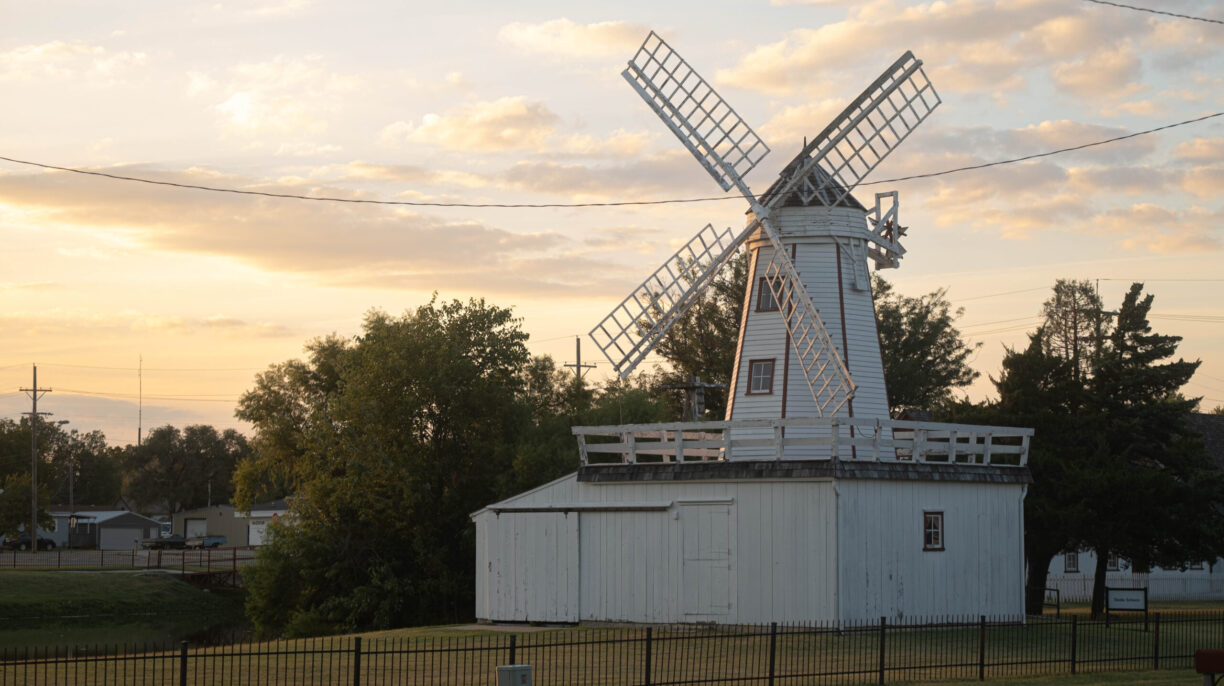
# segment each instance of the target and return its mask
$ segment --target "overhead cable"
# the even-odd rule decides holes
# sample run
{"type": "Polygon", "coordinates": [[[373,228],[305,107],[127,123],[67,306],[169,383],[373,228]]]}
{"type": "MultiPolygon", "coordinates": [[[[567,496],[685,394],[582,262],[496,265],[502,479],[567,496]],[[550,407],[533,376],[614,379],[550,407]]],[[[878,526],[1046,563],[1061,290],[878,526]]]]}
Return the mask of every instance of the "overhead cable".
{"type": "MultiPolygon", "coordinates": [[[[45,169],[99,177],[114,180],[172,187],[190,190],[320,202],[398,206],[486,209],[527,209],[641,206],[710,202],[737,199],[739,196],[729,196],[652,200],[573,203],[484,203],[405,201],[312,196],[209,186],[151,179],[55,165],[1,156],[0,160],[45,169]]],[[[1210,114],[1112,138],[1009,159],[863,183],[858,186],[871,186],[937,177],[1032,160],[1109,144],[1207,120],[1224,116],[1224,111],[1210,114]]]]}
{"type": "Polygon", "coordinates": [[[1118,3],[1107,0],[1084,0],[1097,4],[1106,5],[1138,11],[1167,16],[1216,24],[1224,24],[1224,20],[1214,19],[1182,14],[1142,7],[1118,3]]]}

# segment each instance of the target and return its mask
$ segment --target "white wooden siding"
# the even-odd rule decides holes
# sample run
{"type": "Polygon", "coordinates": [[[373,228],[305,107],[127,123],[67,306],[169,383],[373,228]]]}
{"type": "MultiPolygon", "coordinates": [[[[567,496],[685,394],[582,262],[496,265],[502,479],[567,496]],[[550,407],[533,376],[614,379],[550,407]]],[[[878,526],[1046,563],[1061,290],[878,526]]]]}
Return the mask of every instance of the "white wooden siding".
{"type": "Polygon", "coordinates": [[[477,617],[499,621],[619,621],[653,623],[696,621],[747,623],[821,621],[864,621],[947,614],[1019,614],[1023,612],[1022,486],[955,482],[858,480],[816,480],[578,483],[574,474],[532,492],[496,504],[474,515],[477,527],[477,617]],[[945,512],[945,551],[922,551],[922,511],[945,512]],[[718,557],[702,547],[718,515],[725,518],[729,554],[724,573],[714,571],[718,557]],[[559,512],[493,512],[498,508],[558,507],[559,512]],[[715,594],[729,587],[725,615],[715,611],[715,594]]]}
{"type": "Polygon", "coordinates": [[[481,618],[512,621],[576,622],[579,616],[578,513],[504,513],[499,515],[486,511],[477,519],[478,535],[477,577],[481,579],[477,587],[477,616],[481,618]]]}
{"type": "Polygon", "coordinates": [[[869,621],[884,616],[892,620],[939,615],[1023,615],[1023,561],[1021,545],[1021,485],[945,482],[860,480],[839,482],[839,583],[842,621],[869,621]],[[944,512],[944,551],[923,551],[923,511],[944,512]]]}
{"type": "MultiPolygon", "coordinates": [[[[873,304],[870,289],[859,290],[854,287],[855,260],[850,250],[840,249],[840,280],[838,240],[862,247],[865,243],[865,213],[847,208],[781,208],[774,216],[783,244],[793,251],[795,266],[837,350],[843,356],[857,389],[852,404],[854,417],[887,418],[889,414],[873,304]]],[[[737,352],[730,420],[819,416],[802,368],[797,363],[785,364],[790,350],[783,319],[778,312],[757,312],[755,308],[760,279],[750,280],[742,341],[737,352]],[[756,359],[776,359],[774,393],[767,395],[748,395],[747,364],[756,359]]],[[[768,242],[757,240],[751,243],[753,275],[774,253],[768,242]]],[[[785,459],[810,459],[826,457],[818,448],[794,448],[787,451],[785,459]]],[[[774,459],[768,448],[738,454],[735,459],[774,459]]],[[[735,438],[766,438],[741,429],[735,438]]],[[[797,438],[817,430],[787,429],[797,438]]],[[[851,409],[843,408],[837,414],[847,416],[851,409]]]]}

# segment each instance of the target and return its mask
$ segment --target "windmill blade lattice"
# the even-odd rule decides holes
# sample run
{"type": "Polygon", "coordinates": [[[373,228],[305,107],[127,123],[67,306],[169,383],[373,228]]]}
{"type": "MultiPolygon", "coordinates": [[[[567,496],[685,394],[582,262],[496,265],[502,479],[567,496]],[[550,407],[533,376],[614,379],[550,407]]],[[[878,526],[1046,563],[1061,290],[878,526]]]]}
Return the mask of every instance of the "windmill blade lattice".
{"type": "Polygon", "coordinates": [[[752,227],[736,233],[729,229],[717,230],[711,225],[706,225],[592,329],[589,335],[623,379],[631,372],[670,328],[700,296],[713,277],[730,258],[749,233],[752,227]]]}
{"type": "Polygon", "coordinates": [[[922,62],[907,51],[856,99],[827,127],[806,146],[783,173],[790,174],[780,191],[773,194],[765,203],[769,207],[778,206],[796,189],[805,203],[818,196],[828,206],[836,205],[935,109],[942,102],[922,69],[922,62]]]}
{"type": "Polygon", "coordinates": [[[698,160],[725,192],[735,185],[769,153],[769,149],[761,139],[695,70],[652,30],[622,75],[698,160]]]}

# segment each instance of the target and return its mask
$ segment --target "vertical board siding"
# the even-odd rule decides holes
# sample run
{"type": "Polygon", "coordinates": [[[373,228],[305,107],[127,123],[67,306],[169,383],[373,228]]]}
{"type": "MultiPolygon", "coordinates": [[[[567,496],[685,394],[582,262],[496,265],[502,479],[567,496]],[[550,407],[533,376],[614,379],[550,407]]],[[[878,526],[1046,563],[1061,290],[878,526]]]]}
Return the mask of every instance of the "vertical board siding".
{"type": "Polygon", "coordinates": [[[477,519],[478,534],[477,575],[486,577],[478,582],[477,617],[496,621],[537,621],[578,622],[578,513],[505,513],[498,515],[484,511],[477,519]]]}
{"type": "Polygon", "coordinates": [[[1020,536],[1019,485],[969,483],[870,481],[840,481],[841,495],[839,502],[841,621],[848,621],[955,614],[1022,615],[1024,599],[1015,591],[1023,586],[1020,536]],[[922,512],[943,511],[945,550],[936,552],[923,550],[922,512]]]}

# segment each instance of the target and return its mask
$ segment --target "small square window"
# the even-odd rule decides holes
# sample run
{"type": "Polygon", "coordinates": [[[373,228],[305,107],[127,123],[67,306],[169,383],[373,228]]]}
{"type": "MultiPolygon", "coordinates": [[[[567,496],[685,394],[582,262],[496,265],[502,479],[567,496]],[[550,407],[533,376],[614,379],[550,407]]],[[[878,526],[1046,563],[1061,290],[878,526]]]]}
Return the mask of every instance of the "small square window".
{"type": "Polygon", "coordinates": [[[1117,555],[1113,553],[1109,553],[1106,564],[1107,571],[1120,571],[1120,561],[1117,555]]]}
{"type": "Polygon", "coordinates": [[[756,394],[772,394],[774,370],[774,359],[767,360],[751,360],[749,366],[749,385],[747,394],[751,395],[756,394]]]}
{"type": "Polygon", "coordinates": [[[1064,554],[1064,573],[1079,573],[1078,556],[1078,552],[1068,552],[1064,554]]]}
{"type": "Polygon", "coordinates": [[[761,277],[758,282],[758,295],[756,303],[756,311],[777,311],[779,307],[776,299],[766,277],[761,277]]]}
{"type": "Polygon", "coordinates": [[[944,512],[924,512],[923,519],[923,550],[928,551],[944,551],[944,512]]]}

